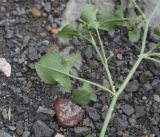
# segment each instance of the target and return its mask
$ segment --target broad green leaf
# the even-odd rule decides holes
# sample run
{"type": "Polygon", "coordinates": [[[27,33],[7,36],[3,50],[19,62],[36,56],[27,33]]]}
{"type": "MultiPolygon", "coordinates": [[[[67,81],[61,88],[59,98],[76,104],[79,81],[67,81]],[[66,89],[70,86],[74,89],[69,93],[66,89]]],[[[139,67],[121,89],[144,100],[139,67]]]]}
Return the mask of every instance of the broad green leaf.
{"type": "Polygon", "coordinates": [[[113,12],[105,10],[101,10],[103,11],[100,11],[100,13],[98,17],[99,25],[100,23],[100,28],[107,31],[112,31],[118,26],[122,23],[122,18],[118,15],[113,13],[113,12]]]}
{"type": "Polygon", "coordinates": [[[73,66],[75,62],[79,59],[80,59],[80,53],[75,53],[77,54],[72,54],[66,59],[65,60],[64,62],[63,60],[63,64],[67,72],[71,71],[70,70],[73,66]]]}
{"type": "Polygon", "coordinates": [[[137,42],[140,38],[140,36],[141,24],[137,23],[132,21],[133,22],[129,21],[128,24],[128,29],[132,31],[130,31],[128,32],[128,36],[130,41],[135,42],[137,42]]]}
{"type": "Polygon", "coordinates": [[[82,105],[86,105],[91,101],[96,101],[97,100],[97,96],[96,96],[95,92],[91,91],[91,89],[89,85],[88,84],[84,84],[82,88],[76,91],[75,91],[72,93],[74,101],[78,104],[82,105]]]}
{"type": "Polygon", "coordinates": [[[35,66],[37,73],[42,80],[43,81],[46,83],[51,84],[57,82],[64,88],[66,92],[70,92],[71,90],[71,82],[69,76],[68,77],[69,73],[70,69],[71,69],[76,61],[77,60],[80,58],[80,53],[73,54],[68,57],[67,59],[64,59],[56,52],[52,53],[49,53],[42,56],[39,62],[35,64],[35,66]]]}
{"type": "Polygon", "coordinates": [[[154,33],[159,36],[160,36],[160,26],[158,26],[154,29],[154,33]]]}
{"type": "Polygon", "coordinates": [[[64,39],[68,39],[74,37],[74,36],[78,36],[79,35],[79,31],[72,27],[72,26],[68,24],[66,25],[59,31],[58,36],[59,36],[64,39]]]}
{"type": "Polygon", "coordinates": [[[79,32],[82,32],[86,24],[84,24],[80,23],[78,27],[79,32]]]}
{"type": "Polygon", "coordinates": [[[133,30],[134,31],[129,31],[128,34],[129,40],[133,42],[137,42],[139,40],[140,36],[139,31],[133,30]]]}
{"type": "Polygon", "coordinates": [[[101,10],[98,17],[98,21],[101,29],[108,31],[113,31],[116,27],[121,26],[126,26],[126,21],[124,19],[124,12],[126,9],[126,3],[125,5],[124,1],[122,1],[120,7],[116,10],[118,11],[114,12],[106,10],[101,10]]]}
{"type": "Polygon", "coordinates": [[[97,9],[94,5],[90,4],[87,4],[82,11],[80,15],[80,18],[84,21],[88,23],[90,23],[96,20],[97,10],[97,9]]]}
{"type": "Polygon", "coordinates": [[[124,17],[124,13],[127,7],[127,6],[124,0],[121,0],[121,4],[117,10],[116,9],[116,14],[122,17],[123,18],[124,17]]]}
{"type": "Polygon", "coordinates": [[[94,5],[90,4],[87,4],[82,11],[80,15],[80,17],[83,21],[87,23],[88,29],[95,29],[99,27],[99,23],[98,23],[96,18],[97,14],[97,9],[94,5]]]}

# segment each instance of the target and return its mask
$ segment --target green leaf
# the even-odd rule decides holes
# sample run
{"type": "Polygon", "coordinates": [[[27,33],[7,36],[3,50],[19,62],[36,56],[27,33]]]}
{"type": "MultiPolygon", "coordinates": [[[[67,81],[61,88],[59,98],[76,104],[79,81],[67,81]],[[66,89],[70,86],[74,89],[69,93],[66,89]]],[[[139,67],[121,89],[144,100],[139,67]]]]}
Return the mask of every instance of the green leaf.
{"type": "Polygon", "coordinates": [[[110,11],[105,10],[101,10],[103,11],[100,11],[100,13],[98,17],[98,20],[100,24],[100,28],[107,31],[113,31],[119,24],[120,26],[121,21],[121,17],[118,15],[117,15],[110,11]]]}
{"type": "Polygon", "coordinates": [[[84,83],[83,87],[80,89],[76,91],[75,91],[72,93],[74,101],[78,104],[82,105],[86,105],[91,101],[97,101],[97,97],[95,93],[96,92],[91,91],[91,89],[89,85],[85,83],[84,83]]]}
{"type": "Polygon", "coordinates": [[[80,17],[83,21],[87,23],[88,29],[95,29],[99,27],[99,23],[98,23],[96,18],[97,14],[97,9],[94,5],[90,4],[87,4],[82,11],[80,15],[80,17]]]}
{"type": "Polygon", "coordinates": [[[52,53],[49,53],[42,56],[39,62],[35,64],[36,71],[39,76],[45,83],[52,84],[56,82],[57,82],[64,88],[66,92],[70,92],[71,90],[71,82],[69,76],[68,77],[69,73],[70,69],[71,69],[76,61],[77,60],[80,58],[80,53],[73,54],[71,55],[65,60],[56,52],[52,53]]]}
{"type": "Polygon", "coordinates": [[[124,17],[124,13],[127,7],[127,6],[124,0],[121,0],[121,4],[118,9],[117,8],[116,14],[122,17],[123,18],[124,17]]]}
{"type": "Polygon", "coordinates": [[[82,11],[80,15],[80,18],[84,21],[88,23],[90,23],[96,20],[97,9],[94,5],[90,4],[87,4],[82,11]]]}
{"type": "Polygon", "coordinates": [[[124,12],[126,9],[126,3],[125,5],[124,1],[122,1],[120,7],[116,10],[118,11],[114,12],[106,10],[101,10],[99,14],[98,19],[100,25],[100,29],[102,29],[108,31],[113,31],[116,27],[121,26],[126,26],[126,21],[124,19],[124,12]]]}
{"type": "Polygon", "coordinates": [[[72,37],[76,36],[79,36],[79,31],[72,27],[72,26],[68,24],[66,25],[59,31],[58,36],[59,36],[64,39],[74,38],[72,37]]]}
{"type": "Polygon", "coordinates": [[[160,36],[160,26],[158,26],[154,29],[154,33],[159,36],[160,36]]]}
{"type": "Polygon", "coordinates": [[[136,31],[129,31],[128,34],[129,40],[133,42],[137,42],[139,40],[140,36],[140,34],[136,31]]]}
{"type": "Polygon", "coordinates": [[[137,23],[132,21],[133,22],[128,22],[128,29],[132,30],[128,32],[128,36],[130,41],[135,42],[136,42],[140,39],[140,35],[141,25],[137,23]]]}

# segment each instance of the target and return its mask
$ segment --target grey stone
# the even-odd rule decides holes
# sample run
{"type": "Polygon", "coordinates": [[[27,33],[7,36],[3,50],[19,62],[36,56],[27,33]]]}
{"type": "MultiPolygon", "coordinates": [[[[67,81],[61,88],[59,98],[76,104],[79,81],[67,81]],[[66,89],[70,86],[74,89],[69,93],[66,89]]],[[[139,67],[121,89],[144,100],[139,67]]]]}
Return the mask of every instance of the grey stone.
{"type": "Polygon", "coordinates": [[[92,127],[93,125],[93,124],[90,118],[85,118],[83,121],[83,125],[87,127],[92,127]]]}
{"type": "Polygon", "coordinates": [[[152,88],[152,87],[150,83],[148,82],[142,86],[144,87],[146,92],[153,89],[152,88]]]}
{"type": "Polygon", "coordinates": [[[75,21],[79,18],[80,14],[81,11],[84,6],[86,5],[87,1],[85,0],[69,0],[67,4],[66,9],[63,15],[63,23],[62,24],[70,23],[75,24],[75,21]]]}
{"type": "Polygon", "coordinates": [[[42,113],[47,114],[53,117],[55,113],[53,110],[46,108],[42,106],[39,106],[37,110],[37,113],[42,113]]]}
{"type": "Polygon", "coordinates": [[[26,13],[24,8],[20,8],[18,6],[16,9],[17,11],[17,15],[21,16],[22,15],[26,13]]]}
{"type": "Polygon", "coordinates": [[[54,19],[52,15],[50,14],[48,17],[48,19],[50,23],[54,22],[54,19]]]}
{"type": "Polygon", "coordinates": [[[19,126],[17,126],[16,131],[16,132],[20,137],[23,133],[23,128],[19,126]]]}
{"type": "Polygon", "coordinates": [[[109,82],[107,79],[103,79],[103,86],[107,87],[108,89],[110,87],[109,82]]]}
{"type": "Polygon", "coordinates": [[[24,48],[28,43],[30,39],[30,36],[26,35],[25,37],[24,35],[23,43],[24,48]]]}
{"type": "Polygon", "coordinates": [[[3,6],[1,6],[0,9],[1,12],[5,12],[5,7],[3,6]]]}
{"type": "Polygon", "coordinates": [[[27,105],[28,103],[29,105],[30,99],[27,97],[23,96],[22,99],[23,97],[23,103],[27,105]]]}
{"type": "Polygon", "coordinates": [[[95,121],[98,121],[100,119],[100,115],[99,114],[95,108],[88,107],[86,110],[90,118],[91,118],[95,121]]]}
{"type": "Polygon", "coordinates": [[[117,58],[120,60],[122,60],[122,54],[118,53],[120,54],[117,54],[117,58]]]}
{"type": "Polygon", "coordinates": [[[23,106],[21,106],[17,105],[16,107],[16,111],[19,113],[21,113],[25,112],[25,110],[23,106]]]}
{"type": "Polygon", "coordinates": [[[16,124],[16,132],[20,137],[23,133],[23,121],[18,121],[16,124]]]}
{"type": "Polygon", "coordinates": [[[133,118],[129,118],[129,120],[128,120],[131,126],[134,126],[136,124],[136,120],[133,118]]]}
{"type": "Polygon", "coordinates": [[[160,96],[156,94],[154,96],[153,94],[153,98],[156,102],[160,102],[160,96]]]}
{"type": "Polygon", "coordinates": [[[53,130],[48,127],[45,123],[39,120],[38,120],[34,123],[33,128],[34,132],[36,137],[52,137],[53,131],[53,130]]]}
{"type": "Polygon", "coordinates": [[[129,116],[134,113],[134,109],[129,105],[127,104],[125,104],[121,106],[121,108],[124,113],[129,116]]]}
{"type": "Polygon", "coordinates": [[[4,26],[5,25],[7,21],[5,20],[1,20],[0,22],[0,26],[4,26]]]}
{"type": "Polygon", "coordinates": [[[43,42],[42,40],[42,44],[46,46],[48,46],[50,42],[48,40],[44,40],[43,42]]]}
{"type": "Polygon", "coordinates": [[[37,50],[35,47],[31,46],[29,46],[28,51],[28,58],[32,61],[36,59],[38,59],[38,55],[37,50]]]}
{"type": "Polygon", "coordinates": [[[51,10],[51,3],[50,2],[46,2],[44,6],[44,10],[47,12],[50,12],[51,10]]]}
{"type": "Polygon", "coordinates": [[[130,82],[126,88],[127,93],[128,92],[132,92],[137,91],[138,87],[139,89],[139,84],[137,80],[134,80],[130,82]]]}
{"type": "Polygon", "coordinates": [[[143,106],[135,106],[135,112],[136,118],[138,118],[145,115],[146,111],[145,113],[145,107],[143,106]]]}
{"type": "Polygon", "coordinates": [[[157,127],[152,127],[151,129],[152,133],[153,133],[157,136],[159,136],[160,134],[160,129],[157,127]]]}
{"type": "Polygon", "coordinates": [[[6,36],[6,38],[10,39],[11,38],[12,38],[14,34],[13,35],[13,31],[9,30],[8,29],[6,36]]]}
{"type": "Polygon", "coordinates": [[[0,137],[13,137],[10,135],[6,132],[2,130],[0,130],[0,137]]]}
{"type": "Polygon", "coordinates": [[[77,136],[83,136],[87,135],[90,131],[90,129],[86,127],[77,127],[73,129],[75,130],[74,131],[76,135],[77,136]]]}
{"type": "Polygon", "coordinates": [[[9,129],[13,131],[17,129],[16,128],[15,126],[8,126],[9,129]]]}
{"type": "Polygon", "coordinates": [[[85,51],[86,52],[84,52],[86,57],[89,59],[91,59],[93,56],[93,52],[91,47],[89,46],[88,46],[85,51]]]}
{"type": "Polygon", "coordinates": [[[70,53],[70,51],[74,49],[72,46],[69,46],[65,48],[60,52],[61,57],[65,59],[68,57],[69,57],[70,53]]]}
{"type": "Polygon", "coordinates": [[[125,120],[120,118],[116,118],[114,124],[115,122],[115,125],[118,131],[119,130],[125,130],[128,126],[128,122],[125,120]]]}
{"type": "Polygon", "coordinates": [[[24,131],[23,135],[21,136],[24,137],[29,137],[30,136],[30,132],[28,131],[24,131]]]}
{"type": "Polygon", "coordinates": [[[4,120],[7,120],[8,118],[8,114],[7,109],[3,109],[2,114],[4,120]]]}

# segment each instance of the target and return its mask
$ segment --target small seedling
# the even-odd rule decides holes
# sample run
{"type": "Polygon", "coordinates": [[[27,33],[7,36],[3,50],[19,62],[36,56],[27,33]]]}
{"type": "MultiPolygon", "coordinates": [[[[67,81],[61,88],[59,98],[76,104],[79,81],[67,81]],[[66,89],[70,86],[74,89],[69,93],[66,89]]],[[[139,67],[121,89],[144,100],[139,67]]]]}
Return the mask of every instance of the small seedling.
{"type": "MultiPolygon", "coordinates": [[[[65,25],[58,33],[59,37],[66,39],[70,39],[76,37],[82,38],[89,42],[95,50],[100,60],[106,74],[106,78],[108,79],[109,83],[108,88],[102,85],[79,77],[74,75],[70,74],[70,70],[74,65],[74,64],[80,57],[80,53],[75,53],[71,55],[66,59],[64,59],[56,52],[47,54],[41,57],[40,61],[36,65],[36,70],[41,79],[45,82],[51,84],[57,82],[63,87],[66,92],[71,92],[74,100],[78,104],[83,105],[87,105],[91,101],[97,101],[96,92],[89,86],[91,85],[97,87],[97,88],[107,92],[112,95],[112,100],[107,112],[99,137],[104,137],[110,120],[115,107],[117,101],[119,97],[123,92],[125,88],[133,76],[133,75],[142,61],[145,59],[156,62],[156,63],[160,63],[160,54],[157,50],[160,46],[158,45],[148,50],[150,51],[145,52],[146,42],[149,25],[155,13],[160,5],[160,0],[157,5],[149,17],[146,17],[140,8],[137,4],[135,0],[131,0],[131,1],[137,10],[141,15],[135,19],[126,18],[124,13],[126,9],[126,4],[122,1],[120,6],[115,12],[104,10],[99,10],[93,5],[89,4],[85,6],[81,13],[80,18],[80,24],[75,28],[69,24],[65,25]],[[136,61],[123,83],[116,83],[113,81],[111,73],[109,69],[108,63],[111,59],[113,55],[112,53],[108,56],[107,56],[99,31],[107,31],[109,32],[120,27],[128,30],[128,34],[129,40],[133,42],[137,42],[140,38],[140,32],[143,31],[142,44],[140,52],[136,61]],[[71,80],[70,78],[78,80],[83,82],[83,86],[76,89],[72,87],[71,80]],[[99,42],[95,38],[96,34],[99,42]]],[[[158,35],[160,29],[156,27],[155,31],[158,35]]]]}

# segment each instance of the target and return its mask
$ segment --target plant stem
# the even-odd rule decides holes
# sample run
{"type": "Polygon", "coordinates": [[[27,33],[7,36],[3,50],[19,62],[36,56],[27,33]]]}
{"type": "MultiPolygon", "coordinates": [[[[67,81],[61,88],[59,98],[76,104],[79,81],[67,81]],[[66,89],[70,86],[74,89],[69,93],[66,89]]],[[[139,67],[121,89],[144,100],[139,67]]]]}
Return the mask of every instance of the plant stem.
{"type": "Polygon", "coordinates": [[[152,52],[160,47],[160,44],[158,44],[156,45],[150,49],[147,53],[148,54],[152,53],[152,52]]]}
{"type": "MultiPolygon", "coordinates": [[[[154,15],[156,11],[160,5],[160,0],[159,2],[155,8],[150,16],[148,21],[145,24],[145,28],[143,38],[142,45],[141,49],[140,54],[136,62],[127,76],[117,93],[113,98],[110,106],[105,118],[105,120],[100,133],[100,137],[104,137],[105,135],[106,130],[108,126],[110,120],[118,98],[124,90],[130,80],[140,64],[144,57],[144,52],[146,41],[148,29],[150,21],[154,15]]],[[[132,0],[132,1],[136,7],[138,10],[139,8],[139,10],[144,17],[145,19],[145,16],[141,10],[135,2],[134,0],[132,0]]],[[[148,58],[154,61],[158,61],[152,58],[148,58]]]]}
{"type": "Polygon", "coordinates": [[[88,42],[92,44],[92,41],[88,38],[85,36],[81,34],[79,36],[83,38],[88,41],[88,42]]]}
{"type": "Polygon", "coordinates": [[[157,11],[160,5],[160,0],[159,1],[151,14],[149,18],[150,22],[151,20],[157,11]]]}
{"type": "Polygon", "coordinates": [[[130,18],[124,18],[120,19],[109,19],[106,21],[104,22],[106,23],[116,21],[140,21],[138,22],[147,21],[145,20],[136,19],[130,18]]]}
{"type": "Polygon", "coordinates": [[[160,58],[160,53],[152,53],[148,54],[148,56],[159,56],[160,58]]]}
{"type": "Polygon", "coordinates": [[[138,5],[137,6],[136,0],[131,0],[131,1],[135,7],[142,16],[145,21],[146,19],[146,17],[143,12],[138,5]]]}
{"type": "Polygon", "coordinates": [[[98,34],[99,39],[101,47],[102,52],[102,56],[101,53],[98,48],[96,43],[91,33],[90,34],[91,40],[85,36],[83,35],[79,35],[82,37],[90,43],[91,43],[94,48],[100,59],[102,64],[103,64],[104,68],[106,71],[107,75],[110,85],[111,88],[114,93],[115,89],[113,83],[112,77],[110,72],[109,69],[106,56],[105,55],[102,42],[100,37],[99,32],[97,32],[98,34]]]}
{"type": "Polygon", "coordinates": [[[145,22],[145,28],[143,38],[142,45],[140,53],[142,55],[144,53],[146,41],[148,31],[150,20],[149,20],[145,22]]]}
{"type": "Polygon", "coordinates": [[[150,22],[157,10],[160,5],[160,0],[158,3],[151,14],[149,18],[146,22],[145,25],[145,29],[144,33],[143,37],[144,35],[142,43],[141,53],[139,54],[143,54],[144,53],[146,40],[147,35],[150,22]]]}
{"type": "Polygon", "coordinates": [[[115,95],[112,91],[105,87],[101,85],[90,81],[76,76],[69,74],[67,75],[70,76],[70,77],[78,80],[89,84],[93,85],[102,89],[110,93],[114,96],[115,95]]]}
{"type": "Polygon", "coordinates": [[[106,71],[108,80],[109,80],[110,86],[113,92],[115,92],[115,88],[114,87],[111,73],[108,66],[108,62],[106,56],[103,44],[100,36],[99,31],[97,28],[96,30],[100,44],[101,49],[104,62],[104,67],[106,71]]]}
{"type": "Polygon", "coordinates": [[[93,46],[98,55],[100,59],[102,64],[103,64],[104,66],[105,62],[102,56],[100,51],[99,50],[95,41],[91,33],[90,34],[91,40],[92,42],[91,43],[93,46]]]}
{"type": "Polygon", "coordinates": [[[41,67],[46,68],[52,71],[54,70],[55,71],[59,73],[65,75],[63,76],[68,76],[75,79],[79,80],[79,81],[87,83],[102,89],[105,91],[109,92],[110,93],[111,93],[114,97],[115,93],[108,89],[108,88],[94,82],[81,78],[68,73],[66,73],[62,71],[55,69],[53,69],[53,68],[41,65],[41,67]]]}
{"type": "Polygon", "coordinates": [[[132,77],[138,67],[141,62],[143,58],[141,55],[137,60],[130,72],[123,83],[118,91],[115,96],[113,96],[111,104],[106,115],[105,119],[100,135],[100,137],[104,137],[105,135],[106,130],[108,126],[110,120],[114,109],[118,99],[120,95],[123,91],[132,77]]]}
{"type": "Polygon", "coordinates": [[[145,57],[145,59],[147,59],[157,63],[160,63],[160,60],[158,60],[154,58],[149,57],[145,57]]]}
{"type": "Polygon", "coordinates": [[[100,35],[98,29],[96,29],[96,30],[98,37],[99,41],[102,54],[103,58],[103,59],[106,65],[107,60],[104,48],[100,35]]]}

